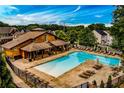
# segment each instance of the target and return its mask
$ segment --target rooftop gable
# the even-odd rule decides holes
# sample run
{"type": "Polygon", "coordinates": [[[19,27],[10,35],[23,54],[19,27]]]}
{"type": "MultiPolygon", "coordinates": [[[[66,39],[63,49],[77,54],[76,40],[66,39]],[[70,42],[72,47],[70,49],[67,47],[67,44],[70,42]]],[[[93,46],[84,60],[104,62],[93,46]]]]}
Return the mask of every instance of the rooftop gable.
{"type": "Polygon", "coordinates": [[[101,35],[108,35],[102,30],[94,30],[101,35]]]}
{"type": "Polygon", "coordinates": [[[50,46],[50,44],[46,42],[38,43],[34,43],[34,42],[22,48],[21,49],[25,51],[30,52],[39,50],[51,48],[53,46],[50,46]]]}
{"type": "Polygon", "coordinates": [[[27,33],[20,35],[18,38],[14,39],[13,40],[2,45],[3,48],[10,49],[18,45],[31,39],[33,39],[47,32],[27,32],[27,33]]]}
{"type": "Polygon", "coordinates": [[[6,33],[10,33],[15,29],[17,28],[11,27],[0,27],[0,34],[6,33]]]}

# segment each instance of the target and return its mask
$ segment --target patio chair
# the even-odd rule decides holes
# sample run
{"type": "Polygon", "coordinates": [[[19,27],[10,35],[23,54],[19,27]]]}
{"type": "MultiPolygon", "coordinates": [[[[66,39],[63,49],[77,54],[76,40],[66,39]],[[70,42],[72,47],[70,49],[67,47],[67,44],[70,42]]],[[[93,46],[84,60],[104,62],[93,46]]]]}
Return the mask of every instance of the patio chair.
{"type": "Polygon", "coordinates": [[[85,50],[84,46],[83,48],[82,46],[82,50],[85,50]]]}
{"type": "Polygon", "coordinates": [[[99,50],[98,48],[96,51],[97,53],[101,51],[99,50]]]}
{"type": "Polygon", "coordinates": [[[114,52],[113,51],[112,56],[115,56],[117,54],[114,52]]]}
{"type": "Polygon", "coordinates": [[[78,46],[79,51],[80,50],[80,46],[78,46]]]}
{"type": "Polygon", "coordinates": [[[99,64],[93,66],[93,68],[97,69],[95,70],[100,70],[102,67],[102,65],[97,65],[99,64]]]}
{"type": "Polygon", "coordinates": [[[85,49],[87,52],[88,48],[88,47],[86,47],[85,49]]]}
{"type": "Polygon", "coordinates": [[[81,74],[83,74],[90,77],[91,75],[91,73],[84,72],[81,74]]]}
{"type": "Polygon", "coordinates": [[[88,70],[85,72],[92,74],[92,75],[95,74],[95,71],[93,70],[94,71],[88,70]]]}
{"type": "Polygon", "coordinates": [[[119,73],[115,71],[112,73],[113,78],[114,77],[115,77],[119,75],[119,73]]]}
{"type": "Polygon", "coordinates": [[[107,52],[108,51],[104,50],[104,54],[107,54],[107,52]]]}
{"type": "Polygon", "coordinates": [[[84,50],[86,50],[86,47],[84,47],[84,50]]]}
{"type": "Polygon", "coordinates": [[[92,52],[93,50],[93,48],[90,48],[89,51],[92,52]]]}
{"type": "Polygon", "coordinates": [[[90,77],[83,74],[79,74],[79,77],[86,79],[87,79],[89,78],[90,77]]]}

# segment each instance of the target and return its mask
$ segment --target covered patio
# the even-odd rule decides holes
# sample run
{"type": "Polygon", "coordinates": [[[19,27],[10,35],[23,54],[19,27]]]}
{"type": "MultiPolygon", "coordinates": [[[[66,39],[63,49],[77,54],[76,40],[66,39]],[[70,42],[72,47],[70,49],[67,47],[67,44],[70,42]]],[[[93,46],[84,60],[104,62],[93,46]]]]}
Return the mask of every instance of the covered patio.
{"type": "Polygon", "coordinates": [[[44,43],[32,43],[22,48],[21,47],[23,58],[28,59],[31,61],[37,59],[39,57],[43,57],[41,58],[48,56],[50,56],[52,51],[51,50],[52,46],[48,43],[46,42],[42,42],[44,43]]]}
{"type": "Polygon", "coordinates": [[[22,48],[21,49],[21,54],[24,59],[28,59],[30,61],[39,59],[43,58],[56,54],[61,53],[65,51],[69,50],[69,46],[68,48],[69,43],[67,42],[65,42],[61,40],[57,40],[49,42],[36,43],[34,42],[22,48]]]}
{"type": "Polygon", "coordinates": [[[55,48],[53,48],[55,52],[55,53],[62,52],[69,50],[69,42],[66,42],[62,40],[54,40],[56,41],[52,41],[48,42],[52,44],[51,45],[55,48]]]}

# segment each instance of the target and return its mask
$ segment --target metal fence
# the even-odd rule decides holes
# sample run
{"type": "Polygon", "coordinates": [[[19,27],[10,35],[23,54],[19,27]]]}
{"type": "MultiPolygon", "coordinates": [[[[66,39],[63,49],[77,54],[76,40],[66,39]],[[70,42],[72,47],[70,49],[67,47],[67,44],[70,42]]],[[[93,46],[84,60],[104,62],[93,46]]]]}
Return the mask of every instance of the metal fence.
{"type": "MultiPolygon", "coordinates": [[[[31,73],[27,71],[24,71],[20,69],[15,66],[10,62],[9,58],[6,58],[6,60],[9,65],[15,73],[15,74],[25,81],[26,82],[31,85],[33,86],[31,87],[42,88],[53,88],[53,86],[48,83],[50,82],[46,82],[45,80],[42,80],[38,77],[31,73]]],[[[84,83],[74,87],[72,88],[88,88],[88,84],[90,83],[86,82],[84,83]]]]}
{"type": "MultiPolygon", "coordinates": [[[[122,83],[124,80],[124,75],[122,75],[114,79],[112,79],[112,85],[114,85],[122,83]]],[[[105,88],[107,86],[107,82],[105,82],[105,88]]],[[[97,86],[97,88],[100,88],[100,86],[97,86]]]]}
{"type": "Polygon", "coordinates": [[[118,83],[122,83],[120,82],[124,81],[124,75],[120,76],[112,80],[112,84],[114,85],[118,83]]]}
{"type": "Polygon", "coordinates": [[[74,87],[72,88],[88,88],[88,84],[90,83],[87,82],[85,83],[84,83],[74,87]]]}
{"type": "Polygon", "coordinates": [[[31,72],[25,71],[24,71],[20,69],[15,66],[10,62],[9,58],[6,58],[7,63],[8,63],[11,68],[15,73],[15,74],[21,78],[22,79],[33,87],[42,88],[52,88],[52,86],[50,86],[48,82],[44,80],[42,80],[38,77],[33,74],[29,73],[31,72]]]}

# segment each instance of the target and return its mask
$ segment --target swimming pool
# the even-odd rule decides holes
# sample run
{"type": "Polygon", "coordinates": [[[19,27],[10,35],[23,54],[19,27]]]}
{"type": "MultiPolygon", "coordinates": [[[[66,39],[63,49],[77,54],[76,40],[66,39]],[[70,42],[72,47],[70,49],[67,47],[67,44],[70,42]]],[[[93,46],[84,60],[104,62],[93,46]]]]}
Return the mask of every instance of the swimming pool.
{"type": "Polygon", "coordinates": [[[120,59],[116,58],[107,57],[98,55],[92,54],[86,52],[82,52],[81,51],[77,52],[74,52],[62,57],[56,59],[46,63],[39,65],[33,68],[37,68],[36,69],[46,73],[55,77],[57,77],[72,69],[77,66],[81,64],[82,63],[86,62],[86,60],[95,60],[99,59],[100,63],[105,64],[109,66],[115,66],[119,65],[120,61],[120,59]]]}

